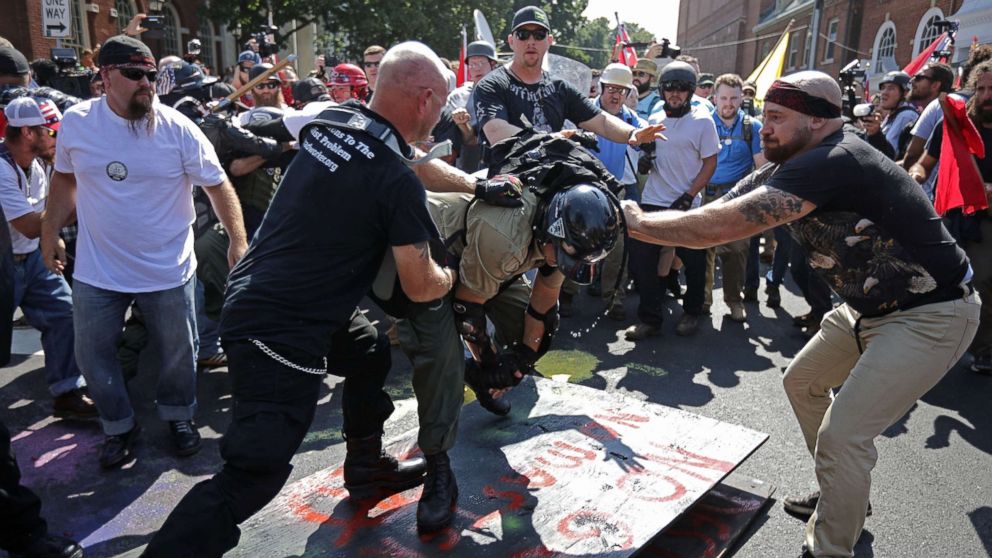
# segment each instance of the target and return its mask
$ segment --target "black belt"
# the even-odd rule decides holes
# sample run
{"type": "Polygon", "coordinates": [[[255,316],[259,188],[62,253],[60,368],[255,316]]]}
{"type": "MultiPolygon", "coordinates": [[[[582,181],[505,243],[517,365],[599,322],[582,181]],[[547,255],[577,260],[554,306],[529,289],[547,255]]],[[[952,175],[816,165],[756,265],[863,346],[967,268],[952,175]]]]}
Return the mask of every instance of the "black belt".
{"type": "Polygon", "coordinates": [[[27,253],[23,254],[13,254],[13,261],[16,263],[21,263],[25,261],[29,257],[31,253],[27,253]]]}

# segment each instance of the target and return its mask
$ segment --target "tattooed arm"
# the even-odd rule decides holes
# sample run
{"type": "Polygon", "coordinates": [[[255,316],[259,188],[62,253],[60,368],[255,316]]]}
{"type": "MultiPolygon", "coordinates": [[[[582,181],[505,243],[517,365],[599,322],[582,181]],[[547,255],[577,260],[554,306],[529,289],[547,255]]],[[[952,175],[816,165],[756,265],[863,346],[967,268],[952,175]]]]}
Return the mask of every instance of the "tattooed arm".
{"type": "Polygon", "coordinates": [[[393,246],[392,249],[401,286],[405,294],[414,302],[424,302],[439,299],[449,292],[457,280],[457,272],[453,269],[439,267],[431,257],[427,241],[409,245],[393,246]]]}
{"type": "Polygon", "coordinates": [[[782,190],[763,185],[763,181],[752,174],[719,201],[688,212],[667,211],[643,213],[634,202],[623,202],[630,236],[641,241],[664,245],[673,245],[699,249],[706,248],[749,237],[776,226],[796,220],[811,212],[816,206],[808,201],[782,190]]]}

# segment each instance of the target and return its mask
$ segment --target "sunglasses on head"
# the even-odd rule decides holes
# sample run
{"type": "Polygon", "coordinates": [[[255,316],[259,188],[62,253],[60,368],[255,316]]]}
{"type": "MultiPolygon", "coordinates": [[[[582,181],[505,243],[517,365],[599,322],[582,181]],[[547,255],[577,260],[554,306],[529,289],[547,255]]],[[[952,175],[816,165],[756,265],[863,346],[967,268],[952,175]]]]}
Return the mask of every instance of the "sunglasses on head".
{"type": "Polygon", "coordinates": [[[279,88],[280,84],[275,82],[264,82],[253,86],[260,89],[275,89],[279,88]]]}
{"type": "Polygon", "coordinates": [[[540,41],[546,39],[548,35],[548,31],[545,29],[519,29],[514,32],[517,39],[523,41],[527,41],[532,37],[536,40],[540,41]]]}
{"type": "Polygon", "coordinates": [[[158,74],[157,70],[146,70],[139,68],[118,68],[119,73],[124,77],[132,81],[140,81],[143,77],[148,79],[150,83],[156,82],[158,74]]]}
{"type": "Polygon", "coordinates": [[[692,90],[691,84],[687,82],[681,81],[673,81],[669,82],[666,82],[662,84],[663,91],[670,92],[687,92],[692,90]]]}

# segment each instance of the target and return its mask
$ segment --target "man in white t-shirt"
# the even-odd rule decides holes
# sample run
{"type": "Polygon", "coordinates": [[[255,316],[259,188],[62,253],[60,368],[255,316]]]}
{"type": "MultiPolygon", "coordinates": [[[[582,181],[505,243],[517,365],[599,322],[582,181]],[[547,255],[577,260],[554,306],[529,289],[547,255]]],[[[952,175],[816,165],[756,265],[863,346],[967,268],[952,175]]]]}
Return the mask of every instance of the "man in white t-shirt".
{"type": "Polygon", "coordinates": [[[75,105],[64,115],[57,147],[51,195],[43,222],[41,248],[46,267],[58,273],[63,269],[66,257],[57,242],[58,231],[76,211],[79,228],[73,290],[77,359],[98,409],[106,438],[99,464],[107,469],[127,462],[138,430],[116,353],[127,308],[135,302],[143,314],[152,344],[157,344],[162,358],[156,396],[159,417],[169,422],[178,455],[191,455],[200,449],[200,438],[192,422],[196,406],[194,279],[192,186],[203,186],[218,217],[230,236],[229,265],[239,260],[247,246],[238,200],[207,138],[188,118],[154,100],[155,61],[148,47],[134,38],[116,35],[101,47],[100,64],[107,95],[75,105]]]}
{"type": "Polygon", "coordinates": [[[38,248],[42,215],[48,190],[47,174],[39,159],[52,160],[62,115],[52,101],[25,96],[13,100],[3,110],[8,123],[0,149],[0,203],[9,224],[14,264],[14,305],[21,308],[28,322],[42,333],[42,343],[45,355],[45,373],[53,399],[54,416],[72,418],[97,418],[97,410],[91,399],[81,390],[85,385],[74,355],[72,292],[66,280],[45,268],[38,248]]]}
{"type": "MultiPolygon", "coordinates": [[[[697,76],[695,69],[685,62],[673,61],[660,70],[659,84],[665,103],[649,117],[649,125],[665,125],[667,141],[656,140],[655,155],[639,206],[648,211],[677,210],[684,211],[701,206],[700,193],[709,182],[716,168],[720,145],[714,121],[708,109],[691,105],[691,95],[695,88],[697,76]]],[[[662,247],[631,239],[629,251],[629,271],[637,283],[640,296],[638,311],[639,323],[628,328],[625,335],[628,340],[639,340],[659,334],[664,313],[663,304],[664,288],[658,277],[658,265],[662,247]]],[[[698,316],[703,313],[706,277],[706,251],[679,247],[676,252],[685,266],[687,288],[683,302],[684,312],[676,327],[677,335],[691,335],[698,327],[698,316]]],[[[668,274],[677,272],[672,268],[668,274]]]]}

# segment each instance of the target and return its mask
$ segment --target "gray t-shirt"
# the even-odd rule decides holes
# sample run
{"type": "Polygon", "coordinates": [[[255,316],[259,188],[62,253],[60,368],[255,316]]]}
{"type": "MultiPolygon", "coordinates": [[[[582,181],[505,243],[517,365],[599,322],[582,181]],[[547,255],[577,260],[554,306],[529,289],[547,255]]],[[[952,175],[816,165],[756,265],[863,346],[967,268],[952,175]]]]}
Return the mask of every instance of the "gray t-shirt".
{"type": "MultiPolygon", "coordinates": [[[[705,107],[694,107],[690,113],[678,118],[669,118],[663,109],[655,111],[649,119],[649,124],[653,125],[663,123],[667,128],[664,133],[668,140],[656,140],[656,156],[653,167],[646,182],[641,203],[667,207],[687,191],[702,167],[702,159],[718,154],[721,148],[715,125],[710,113],[705,107]]],[[[693,207],[699,207],[702,198],[698,195],[693,203],[693,207]]]]}

